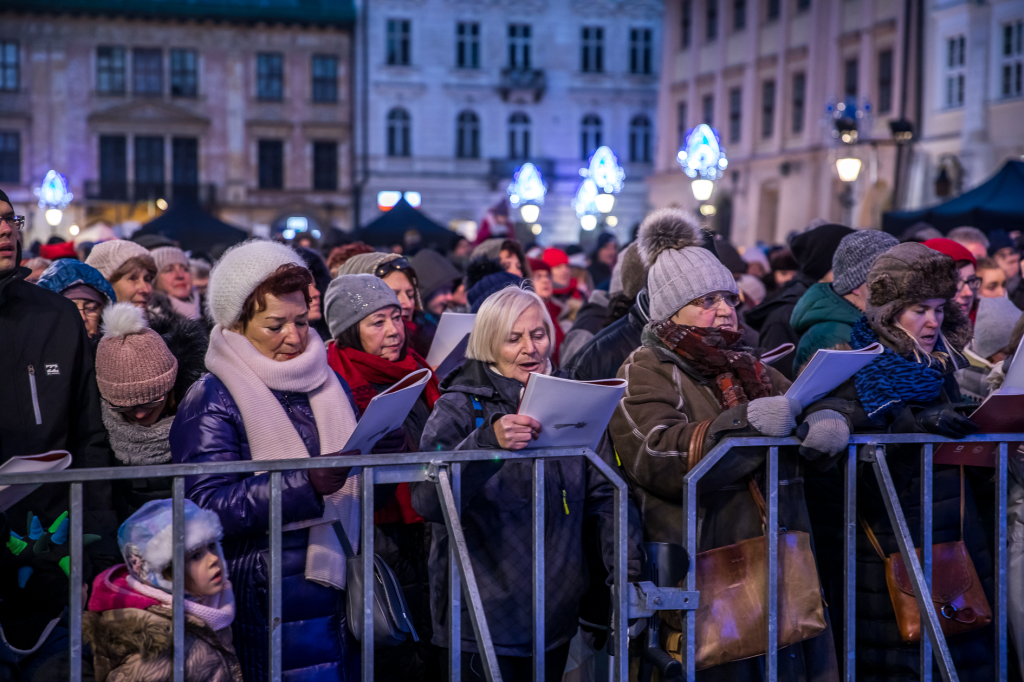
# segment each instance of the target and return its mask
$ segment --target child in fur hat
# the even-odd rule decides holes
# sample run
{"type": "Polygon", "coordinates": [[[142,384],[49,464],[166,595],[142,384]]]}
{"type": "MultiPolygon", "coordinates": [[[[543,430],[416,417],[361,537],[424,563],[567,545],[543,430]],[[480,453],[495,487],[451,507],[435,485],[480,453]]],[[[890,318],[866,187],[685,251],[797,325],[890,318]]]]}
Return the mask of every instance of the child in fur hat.
{"type": "MultiPolygon", "coordinates": [[[[172,504],[170,500],[155,500],[146,504],[123,524],[118,533],[118,541],[125,563],[104,571],[96,578],[87,611],[83,616],[83,637],[93,648],[96,682],[162,682],[173,678],[172,564],[172,504]]],[[[231,642],[231,626],[235,613],[235,603],[220,544],[223,532],[218,516],[185,499],[185,682],[238,682],[242,680],[241,670],[231,642]]]]}

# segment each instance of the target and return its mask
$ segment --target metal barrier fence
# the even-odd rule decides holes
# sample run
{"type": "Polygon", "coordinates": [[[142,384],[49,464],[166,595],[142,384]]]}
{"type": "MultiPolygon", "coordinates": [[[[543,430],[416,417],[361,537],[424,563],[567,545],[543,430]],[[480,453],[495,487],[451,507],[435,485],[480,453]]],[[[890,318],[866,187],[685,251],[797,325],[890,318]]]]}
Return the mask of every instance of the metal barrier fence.
{"type": "MultiPolygon", "coordinates": [[[[184,682],[184,579],[185,527],[184,518],[185,476],[269,472],[270,481],[268,594],[269,652],[269,682],[281,682],[281,570],[282,532],[281,483],[283,471],[337,467],[354,467],[350,475],[362,474],[361,509],[361,553],[363,576],[373,576],[374,536],[373,528],[374,484],[431,481],[437,488],[449,536],[449,613],[447,677],[451,680],[461,680],[461,608],[463,596],[470,601],[468,612],[488,681],[501,682],[501,675],[460,520],[460,478],[462,464],[500,459],[533,461],[532,509],[533,583],[533,674],[535,682],[544,680],[545,657],[544,586],[545,560],[545,462],[556,457],[585,457],[614,487],[615,585],[627,584],[627,488],[617,472],[591,451],[577,448],[511,452],[490,450],[331,457],[266,461],[247,461],[68,470],[57,473],[0,475],[0,485],[70,483],[69,534],[70,566],[70,681],[80,682],[82,670],[83,483],[144,478],[172,478],[173,508],[173,622],[174,682],[184,682]]],[[[627,636],[628,593],[624,588],[614,591],[613,616],[617,636],[612,679],[624,682],[628,679],[627,636]]],[[[363,682],[374,681],[373,579],[363,580],[364,617],[361,650],[363,682]]]]}
{"type": "MultiPolygon", "coordinates": [[[[872,466],[911,581],[926,635],[921,638],[921,682],[931,682],[933,654],[944,682],[956,682],[958,678],[930,594],[932,567],[932,496],[933,448],[935,443],[998,442],[996,462],[995,548],[994,565],[996,584],[993,619],[995,646],[995,677],[998,682],[1007,680],[1007,505],[1008,445],[1024,440],[1022,434],[978,434],[956,441],[927,434],[870,434],[851,436],[847,457],[841,463],[844,479],[844,609],[842,666],[844,682],[856,682],[856,564],[857,510],[857,461],[869,462],[872,466]],[[921,444],[922,557],[918,558],[886,459],[886,445],[921,444]],[[858,446],[870,446],[858,453],[858,446]]],[[[685,476],[683,490],[684,544],[691,558],[697,556],[698,483],[703,476],[734,447],[768,447],[766,486],[766,531],[768,555],[767,604],[766,678],[772,682],[778,679],[777,643],[778,637],[777,589],[778,583],[778,448],[784,446],[799,446],[800,440],[791,438],[729,438],[717,445],[685,476]]],[[[695,605],[685,611],[683,658],[686,680],[695,680],[696,609],[695,605]]],[[[696,591],[696,562],[691,560],[683,590],[696,591]]]]}

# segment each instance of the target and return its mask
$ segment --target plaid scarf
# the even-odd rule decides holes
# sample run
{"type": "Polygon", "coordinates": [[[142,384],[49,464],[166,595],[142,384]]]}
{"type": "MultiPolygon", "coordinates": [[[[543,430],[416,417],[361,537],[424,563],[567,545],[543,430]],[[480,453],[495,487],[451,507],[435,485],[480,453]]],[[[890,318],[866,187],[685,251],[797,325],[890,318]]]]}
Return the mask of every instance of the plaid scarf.
{"type": "Polygon", "coordinates": [[[665,346],[683,357],[695,372],[712,380],[711,385],[722,409],[728,409],[755,399],[772,396],[775,392],[766,368],[741,342],[742,336],[741,332],[715,328],[679,325],[669,320],[653,323],[652,329],[665,346]]]}

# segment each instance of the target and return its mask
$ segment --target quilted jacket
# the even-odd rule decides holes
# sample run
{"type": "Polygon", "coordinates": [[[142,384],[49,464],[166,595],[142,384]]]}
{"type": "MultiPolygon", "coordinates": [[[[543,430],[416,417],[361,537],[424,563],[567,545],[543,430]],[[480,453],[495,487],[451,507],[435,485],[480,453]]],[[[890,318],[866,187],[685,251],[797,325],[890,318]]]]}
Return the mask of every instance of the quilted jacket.
{"type": "MultiPolygon", "coordinates": [[[[236,616],[233,626],[234,642],[246,682],[261,682],[268,679],[267,596],[268,576],[269,474],[249,475],[192,476],[186,479],[186,495],[200,506],[218,512],[224,531],[223,549],[235,591],[236,616]]],[[[359,660],[358,648],[347,629],[344,611],[344,593],[306,580],[304,574],[308,530],[299,530],[283,533],[282,568],[282,671],[289,682],[353,682],[358,679],[359,660]]],[[[192,386],[178,411],[170,436],[174,464],[251,460],[249,445],[240,411],[223,382],[209,373],[192,386]]],[[[303,471],[282,473],[282,515],[284,524],[323,516],[323,503],[303,471]]],[[[319,437],[309,402],[305,394],[273,391],[312,457],[320,452],[319,437]]]]}

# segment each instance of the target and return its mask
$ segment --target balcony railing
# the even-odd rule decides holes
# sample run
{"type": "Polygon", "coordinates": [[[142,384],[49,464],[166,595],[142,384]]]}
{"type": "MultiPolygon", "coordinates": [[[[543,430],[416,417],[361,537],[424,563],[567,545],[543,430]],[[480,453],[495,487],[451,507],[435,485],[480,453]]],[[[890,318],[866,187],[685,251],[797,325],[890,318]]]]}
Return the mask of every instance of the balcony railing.
{"type": "Polygon", "coordinates": [[[534,102],[540,102],[546,90],[546,78],[544,70],[537,69],[506,68],[502,70],[498,87],[498,91],[504,102],[524,96],[534,102]]]}
{"type": "Polygon", "coordinates": [[[170,202],[176,199],[190,199],[204,205],[212,205],[216,203],[216,185],[211,183],[201,184],[122,182],[112,182],[101,180],[87,180],[85,184],[85,195],[88,200],[134,203],[154,201],[161,199],[170,202]]]}

